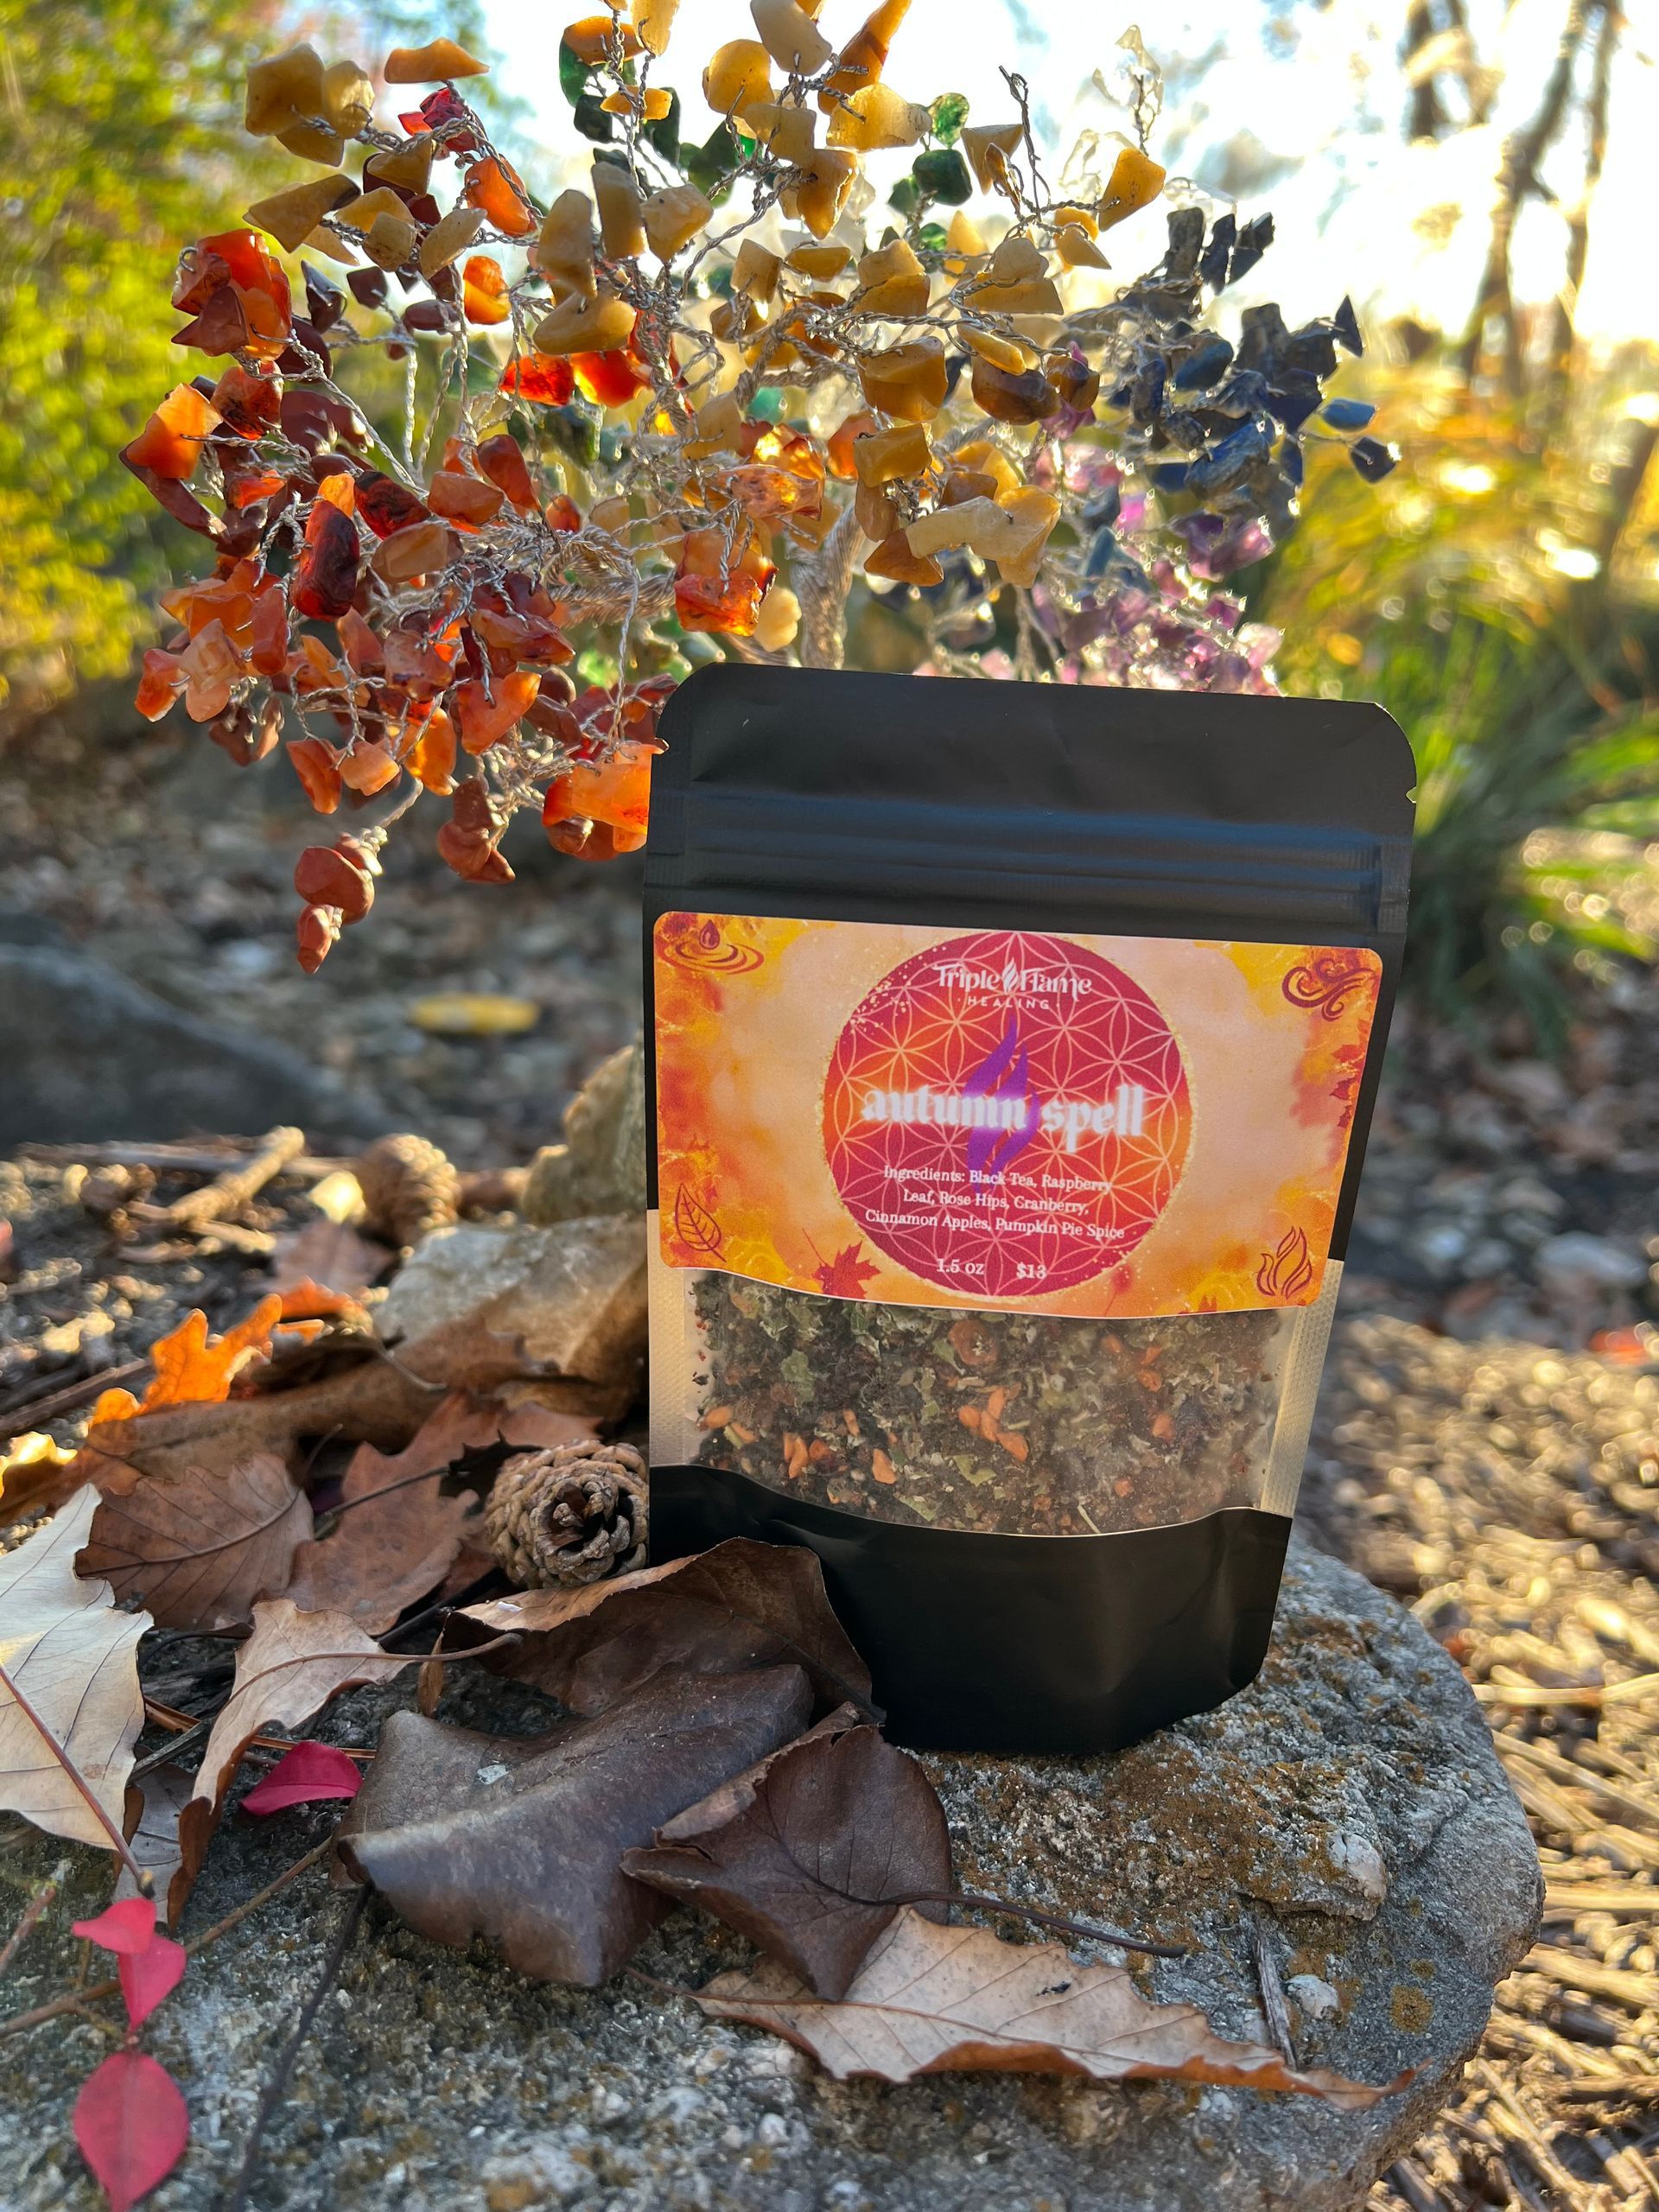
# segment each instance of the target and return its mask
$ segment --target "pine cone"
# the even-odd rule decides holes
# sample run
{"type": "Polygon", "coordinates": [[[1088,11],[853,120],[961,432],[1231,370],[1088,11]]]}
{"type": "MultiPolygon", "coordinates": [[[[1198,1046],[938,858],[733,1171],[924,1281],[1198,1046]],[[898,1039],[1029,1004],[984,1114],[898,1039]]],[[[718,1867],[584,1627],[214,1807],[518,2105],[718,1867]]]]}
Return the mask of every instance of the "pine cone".
{"type": "Polygon", "coordinates": [[[556,1446],[520,1452],[505,1462],[496,1477],[486,1506],[487,1534],[498,1560],[514,1582],[521,1587],[584,1586],[617,1572],[627,1573],[644,1564],[649,1511],[645,1463],[632,1446],[587,1438],[556,1446]]]}
{"type": "Polygon", "coordinates": [[[368,1232],[399,1248],[414,1244],[431,1229],[452,1225],[457,1218],[461,1178],[443,1151],[416,1134],[389,1135],[376,1141],[357,1160],[353,1171],[363,1193],[368,1232]]]}

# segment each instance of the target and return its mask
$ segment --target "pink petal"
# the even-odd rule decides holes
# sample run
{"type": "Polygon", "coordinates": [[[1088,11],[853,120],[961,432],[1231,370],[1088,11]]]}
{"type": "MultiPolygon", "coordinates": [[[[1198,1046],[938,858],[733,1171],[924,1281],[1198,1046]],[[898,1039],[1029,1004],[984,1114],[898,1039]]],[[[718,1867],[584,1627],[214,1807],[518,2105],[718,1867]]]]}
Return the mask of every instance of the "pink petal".
{"type": "Polygon", "coordinates": [[[119,1958],[118,1973],[131,2027],[137,2028],[176,1986],[185,1971],[187,1955],[183,1946],[166,1936],[156,1936],[144,1951],[119,1958]]]}
{"type": "Polygon", "coordinates": [[[84,2085],[74,2106],[73,2122],[76,2139],[89,2167],[106,2193],[111,2212],[125,2212],[156,2186],[178,2162],[189,2136],[188,2115],[182,2096],[168,2071],[146,2054],[124,2048],[107,2057],[84,2085]]]}
{"type": "Polygon", "coordinates": [[[132,1956],[145,1951],[154,1938],[156,1908],[153,1899],[132,1897],[112,1904],[94,1918],[73,1923],[72,1933],[115,1953],[132,1956]]]}
{"type": "Polygon", "coordinates": [[[337,1748],[307,1740],[296,1745],[283,1755],[271,1772],[246,1793],[241,1801],[242,1810],[262,1817],[299,1803],[354,1797],[361,1785],[362,1774],[354,1762],[337,1748]]]}

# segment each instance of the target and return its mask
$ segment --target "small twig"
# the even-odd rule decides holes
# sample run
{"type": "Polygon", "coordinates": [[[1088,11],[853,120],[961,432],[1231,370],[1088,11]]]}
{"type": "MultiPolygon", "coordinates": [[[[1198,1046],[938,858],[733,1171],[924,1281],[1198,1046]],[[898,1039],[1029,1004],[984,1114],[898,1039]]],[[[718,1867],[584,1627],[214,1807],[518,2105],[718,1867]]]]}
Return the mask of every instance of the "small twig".
{"type": "Polygon", "coordinates": [[[1249,1931],[1252,1955],[1269,2037],[1288,2064],[1294,2069],[1299,2063],[1292,2036],[1289,2015],[1277,1963],[1272,1951],[1265,1917],[1258,1911],[1252,1915],[1249,1931]]]}
{"type": "MultiPolygon", "coordinates": [[[[10,1423],[16,1415],[25,1416],[27,1426],[49,1421],[78,1408],[85,1402],[147,1370],[151,1363],[147,1357],[87,1374],[76,1382],[42,1392],[37,1389],[16,1394],[0,1405],[0,1424],[10,1423]]],[[[16,1433],[16,1427],[0,1427],[0,1435],[9,1436],[16,1433]]]]}
{"type": "Polygon", "coordinates": [[[918,1893],[880,1899],[854,1899],[857,1903],[905,1904],[937,1904],[1006,1913],[1082,1939],[1100,1942],[1158,1957],[1179,1959],[1188,1955],[1185,1948],[1142,1939],[1108,1926],[1082,1922],[1004,1897],[957,1891],[918,1893]]]}
{"type": "Polygon", "coordinates": [[[60,1863],[51,1874],[37,1885],[15,1929],[0,1951],[0,1978],[4,1975],[42,1916],[57,1897],[69,1870],[67,1860],[60,1863]]]}
{"type": "Polygon", "coordinates": [[[227,2212],[245,2212],[265,2130],[281,2097],[300,2050],[307,2038],[319,2007],[338,1978],[367,1903],[369,1891],[360,1888],[351,1902],[318,1980],[304,2003],[291,2036],[278,2056],[261,2091],[236,2183],[225,2202],[227,2212]]]}
{"type": "Polygon", "coordinates": [[[1516,1707],[1598,1707],[1640,1701],[1659,1697],[1659,1673],[1650,1673],[1605,1685],[1567,1686],[1479,1682],[1471,1685],[1476,1698],[1482,1703],[1506,1705],[1516,1707]]]}
{"type": "MultiPolygon", "coordinates": [[[[247,1917],[293,1880],[310,1869],[334,1848],[332,1835],[290,1866],[268,1885],[183,1947],[188,1957],[196,1955],[247,1917]]],[[[60,1997],[0,2023],[0,2040],[60,2016],[65,2012],[119,1993],[119,1979],[111,1978],[103,1982],[60,1997]]]]}
{"type": "Polygon", "coordinates": [[[4,1667],[0,1664],[0,1688],[7,1692],[49,1750],[107,1835],[111,1844],[132,1876],[143,1897],[152,1897],[155,1885],[149,1871],[139,1866],[120,1829],[101,1803],[64,1745],[60,1744],[4,1667]]]}
{"type": "Polygon", "coordinates": [[[279,1127],[270,1132],[253,1157],[228,1169],[212,1182],[159,1210],[158,1218],[176,1228],[200,1230],[236,1212],[306,1148],[303,1131],[291,1127],[279,1127]]]}

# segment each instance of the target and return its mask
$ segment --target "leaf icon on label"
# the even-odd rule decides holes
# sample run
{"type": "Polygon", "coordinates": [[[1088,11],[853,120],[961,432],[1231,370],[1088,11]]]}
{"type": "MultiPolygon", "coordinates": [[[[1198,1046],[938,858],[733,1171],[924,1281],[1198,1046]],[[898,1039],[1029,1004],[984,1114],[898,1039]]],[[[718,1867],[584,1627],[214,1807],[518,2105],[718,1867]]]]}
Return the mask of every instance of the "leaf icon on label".
{"type": "Polygon", "coordinates": [[[697,1201],[685,1185],[682,1184],[677,1192],[672,1217],[675,1230],[683,1243],[713,1259],[720,1256],[723,1248],[723,1236],[713,1215],[697,1201]]]}

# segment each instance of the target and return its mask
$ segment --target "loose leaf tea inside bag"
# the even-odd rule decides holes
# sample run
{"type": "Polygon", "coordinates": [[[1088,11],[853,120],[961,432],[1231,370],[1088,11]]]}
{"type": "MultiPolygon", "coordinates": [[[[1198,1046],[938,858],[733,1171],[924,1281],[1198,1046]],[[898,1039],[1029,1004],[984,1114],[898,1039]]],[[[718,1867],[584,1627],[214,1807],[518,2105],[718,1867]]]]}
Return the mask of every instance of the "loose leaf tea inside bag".
{"type": "Polygon", "coordinates": [[[737,1533],[812,1544],[901,1738],[942,1745],[1065,1749],[1120,1743],[1242,1688],[1266,1649],[1403,937],[1414,769],[1404,739],[1380,709],[1349,704],[721,667],[693,678],[665,715],[647,866],[647,955],[657,1108],[650,1247],[653,1532],[658,1557],[737,1533]]]}

